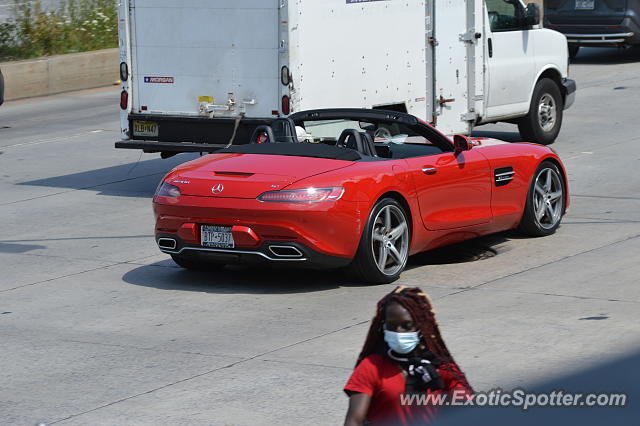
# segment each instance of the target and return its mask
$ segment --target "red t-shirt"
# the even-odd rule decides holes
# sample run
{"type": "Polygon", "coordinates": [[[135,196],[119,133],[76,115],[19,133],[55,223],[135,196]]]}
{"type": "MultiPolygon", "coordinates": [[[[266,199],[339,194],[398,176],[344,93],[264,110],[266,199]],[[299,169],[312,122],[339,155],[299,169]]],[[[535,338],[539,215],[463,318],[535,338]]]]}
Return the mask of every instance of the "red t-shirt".
{"type": "MultiPolygon", "coordinates": [[[[373,354],[368,356],[355,368],[344,389],[346,393],[355,392],[363,393],[371,396],[371,403],[367,415],[367,419],[372,425],[385,424],[423,424],[432,422],[439,407],[431,404],[423,405],[417,403],[402,405],[401,400],[401,394],[404,394],[406,382],[401,367],[391,359],[378,354],[373,354]]],[[[435,391],[427,390],[424,394],[448,394],[457,388],[469,393],[471,393],[464,383],[454,378],[452,372],[442,367],[458,370],[455,364],[443,364],[437,370],[442,377],[445,389],[435,391]]]]}

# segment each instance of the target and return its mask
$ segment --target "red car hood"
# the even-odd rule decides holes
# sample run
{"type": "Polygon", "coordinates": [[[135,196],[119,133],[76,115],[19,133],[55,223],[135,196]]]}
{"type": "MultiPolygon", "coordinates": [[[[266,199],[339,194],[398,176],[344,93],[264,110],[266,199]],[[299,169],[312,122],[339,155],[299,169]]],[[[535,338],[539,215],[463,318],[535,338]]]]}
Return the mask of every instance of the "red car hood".
{"type": "Polygon", "coordinates": [[[182,195],[234,198],[254,198],[266,191],[281,189],[299,180],[323,173],[350,166],[353,162],[338,160],[289,156],[249,154],[212,154],[184,164],[175,169],[165,181],[179,187],[182,195]]]}

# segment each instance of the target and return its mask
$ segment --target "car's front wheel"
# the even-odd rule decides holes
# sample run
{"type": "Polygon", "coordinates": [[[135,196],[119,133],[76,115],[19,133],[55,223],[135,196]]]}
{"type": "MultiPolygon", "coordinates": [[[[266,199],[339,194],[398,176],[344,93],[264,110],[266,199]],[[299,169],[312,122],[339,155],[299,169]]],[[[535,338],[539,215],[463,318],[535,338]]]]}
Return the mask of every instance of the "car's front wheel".
{"type": "Polygon", "coordinates": [[[549,161],[543,161],[537,169],[530,183],[524,213],[518,229],[524,234],[530,236],[545,236],[553,234],[559,226],[565,210],[565,185],[559,168],[553,163],[549,161]]]}
{"type": "Polygon", "coordinates": [[[407,213],[401,204],[393,198],[384,198],[377,202],[371,212],[361,239],[356,257],[351,265],[351,270],[360,281],[375,284],[392,282],[398,279],[405,267],[408,259],[410,239],[410,227],[407,213]]]}
{"type": "Polygon", "coordinates": [[[545,145],[552,144],[559,134],[563,117],[563,100],[561,92],[557,84],[553,80],[546,78],[542,78],[536,85],[534,90],[528,115],[522,118],[518,122],[518,127],[521,135],[525,140],[545,145]]]}

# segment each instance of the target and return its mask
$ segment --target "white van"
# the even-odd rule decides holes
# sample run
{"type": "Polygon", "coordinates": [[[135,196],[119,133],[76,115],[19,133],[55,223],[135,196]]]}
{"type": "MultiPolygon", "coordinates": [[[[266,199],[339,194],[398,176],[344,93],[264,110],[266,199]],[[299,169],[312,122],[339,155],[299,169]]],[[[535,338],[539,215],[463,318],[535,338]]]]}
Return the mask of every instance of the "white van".
{"type": "Polygon", "coordinates": [[[540,27],[540,7],[511,0],[119,0],[119,20],[122,89],[121,96],[122,141],[115,144],[119,148],[131,148],[171,155],[176,152],[212,151],[233,141],[243,143],[256,125],[268,123],[272,118],[307,109],[348,107],[386,109],[408,112],[434,125],[445,134],[469,134],[475,125],[503,121],[517,123],[523,138],[545,144],[553,143],[560,130],[564,110],[573,103],[576,86],[568,77],[568,54],[566,38],[560,33],[540,27]]]}

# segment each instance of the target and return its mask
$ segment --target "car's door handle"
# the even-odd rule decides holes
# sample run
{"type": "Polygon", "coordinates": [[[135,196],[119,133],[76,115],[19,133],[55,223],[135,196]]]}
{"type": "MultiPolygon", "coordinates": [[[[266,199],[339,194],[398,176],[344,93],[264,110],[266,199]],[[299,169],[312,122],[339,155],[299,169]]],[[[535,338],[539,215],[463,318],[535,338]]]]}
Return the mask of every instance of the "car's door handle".
{"type": "Polygon", "coordinates": [[[421,169],[424,174],[430,175],[434,175],[433,174],[437,173],[437,169],[434,167],[425,167],[421,169]]]}

